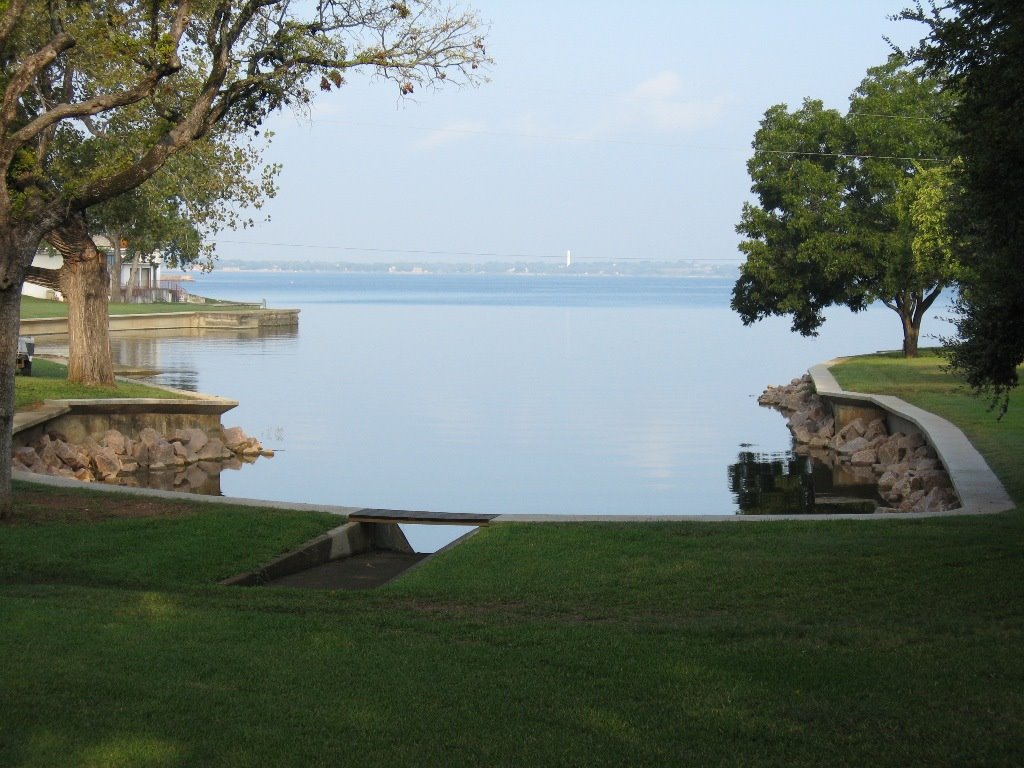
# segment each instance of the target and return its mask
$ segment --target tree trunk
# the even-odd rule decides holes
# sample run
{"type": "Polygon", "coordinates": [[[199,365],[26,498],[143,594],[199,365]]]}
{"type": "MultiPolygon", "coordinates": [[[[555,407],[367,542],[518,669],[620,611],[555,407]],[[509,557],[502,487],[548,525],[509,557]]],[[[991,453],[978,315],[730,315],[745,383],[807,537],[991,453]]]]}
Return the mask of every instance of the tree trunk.
{"type": "Polygon", "coordinates": [[[105,259],[101,258],[66,262],[61,270],[61,280],[62,292],[68,305],[68,340],[69,344],[68,381],[93,386],[114,386],[113,367],[109,341],[108,272],[105,259]]]}
{"type": "Polygon", "coordinates": [[[920,319],[913,317],[908,313],[904,312],[901,316],[904,337],[903,344],[903,352],[905,357],[909,358],[913,358],[917,357],[920,331],[920,319]]]}
{"type": "Polygon", "coordinates": [[[35,227],[24,225],[12,225],[0,226],[0,519],[9,518],[13,510],[13,497],[11,487],[11,464],[13,420],[15,409],[15,381],[17,346],[20,324],[21,293],[26,271],[33,259],[47,221],[43,221],[35,227]]]}
{"type": "Polygon", "coordinates": [[[8,519],[13,511],[13,498],[11,488],[11,466],[12,440],[17,343],[20,324],[21,283],[17,283],[0,289],[0,520],[8,519]]]}
{"type": "Polygon", "coordinates": [[[114,386],[113,366],[109,342],[109,310],[108,301],[109,279],[106,258],[97,248],[88,233],[84,216],[80,213],[73,213],[48,235],[46,240],[62,254],[63,264],[60,270],[61,291],[68,305],[68,381],[91,386],[114,386]]]}

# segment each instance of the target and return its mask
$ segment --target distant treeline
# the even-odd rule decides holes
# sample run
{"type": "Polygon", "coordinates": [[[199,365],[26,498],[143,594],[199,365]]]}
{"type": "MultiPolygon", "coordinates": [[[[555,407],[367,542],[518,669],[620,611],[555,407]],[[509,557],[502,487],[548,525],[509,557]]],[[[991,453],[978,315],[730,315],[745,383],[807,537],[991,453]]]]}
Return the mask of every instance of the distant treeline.
{"type": "Polygon", "coordinates": [[[684,261],[667,262],[628,259],[620,261],[580,261],[567,267],[562,263],[547,261],[468,263],[426,262],[382,262],[370,263],[335,261],[293,260],[218,259],[217,268],[266,271],[333,272],[434,274],[553,274],[658,276],[693,277],[715,277],[735,279],[740,262],[684,261]]]}

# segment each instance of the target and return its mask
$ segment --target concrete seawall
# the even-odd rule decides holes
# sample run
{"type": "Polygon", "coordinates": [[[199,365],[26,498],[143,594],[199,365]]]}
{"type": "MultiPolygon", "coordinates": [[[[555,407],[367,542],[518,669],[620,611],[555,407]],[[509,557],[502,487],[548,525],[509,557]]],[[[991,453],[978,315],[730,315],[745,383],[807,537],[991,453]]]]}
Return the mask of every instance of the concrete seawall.
{"type": "Polygon", "coordinates": [[[950,511],[950,514],[979,514],[1003,512],[1015,508],[1015,504],[984,459],[959,428],[944,419],[893,396],[851,392],[845,390],[838,384],[827,363],[813,366],[809,371],[818,395],[830,404],[836,417],[837,429],[863,412],[882,412],[886,417],[890,431],[920,432],[935,450],[946,469],[961,501],[961,508],[950,511]]]}
{"type": "MultiPolygon", "coordinates": [[[[294,327],[298,325],[299,309],[248,309],[214,311],[204,310],[164,313],[120,315],[112,315],[109,319],[110,332],[168,330],[209,330],[213,329],[234,330],[247,330],[277,327],[294,327]]],[[[43,318],[39,319],[22,319],[19,334],[27,336],[65,335],[68,331],[67,318],[43,318]]]]}
{"type": "Polygon", "coordinates": [[[90,437],[98,439],[107,429],[115,429],[126,434],[137,435],[143,428],[150,427],[165,435],[176,429],[198,428],[214,434],[222,430],[221,416],[238,405],[237,401],[213,396],[188,393],[190,397],[179,399],[144,399],[47,400],[41,408],[16,413],[13,428],[13,446],[28,445],[48,431],[60,432],[69,442],[79,443],[90,437]]]}

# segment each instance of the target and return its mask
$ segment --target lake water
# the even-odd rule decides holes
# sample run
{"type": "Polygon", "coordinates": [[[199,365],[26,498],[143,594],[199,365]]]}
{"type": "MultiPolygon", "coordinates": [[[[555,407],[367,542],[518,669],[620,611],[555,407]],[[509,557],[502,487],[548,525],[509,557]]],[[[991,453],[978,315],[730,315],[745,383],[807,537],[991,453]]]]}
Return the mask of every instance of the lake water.
{"type": "MultiPolygon", "coordinates": [[[[225,426],[238,425],[277,452],[275,457],[220,476],[225,495],[338,505],[459,512],[559,514],[727,514],[739,511],[733,468],[753,455],[784,464],[792,443],[781,414],[756,406],[756,396],[769,384],[783,383],[833,356],[896,348],[901,340],[897,315],[878,305],[856,316],[842,309],[831,313],[820,337],[806,339],[791,333],[784,318],[744,327],[728,306],[732,281],[719,279],[527,275],[440,275],[216,272],[186,285],[196,294],[234,300],[266,300],[268,306],[301,308],[298,331],[159,336],[114,334],[113,350],[117,363],[160,369],[157,382],[237,399],[241,405],[224,416],[225,426]]],[[[924,333],[946,331],[944,325],[929,319],[924,333]]]]}

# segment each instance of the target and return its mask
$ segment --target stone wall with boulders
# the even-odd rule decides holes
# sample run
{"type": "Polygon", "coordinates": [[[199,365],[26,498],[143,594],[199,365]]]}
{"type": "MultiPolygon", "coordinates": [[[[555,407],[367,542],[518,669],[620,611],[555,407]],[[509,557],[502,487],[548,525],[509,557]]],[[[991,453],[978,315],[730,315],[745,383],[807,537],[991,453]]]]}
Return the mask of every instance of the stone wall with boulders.
{"type": "Polygon", "coordinates": [[[934,512],[960,507],[960,503],[951,481],[933,449],[919,432],[890,434],[882,411],[873,418],[856,418],[838,429],[831,407],[816,394],[811,377],[805,376],[786,385],[768,387],[758,400],[760,404],[781,410],[787,417],[789,428],[800,450],[812,454],[821,453],[828,463],[834,463],[861,474],[871,473],[877,480],[879,496],[890,506],[879,508],[880,511],[934,512]]]}
{"type": "Polygon", "coordinates": [[[183,490],[203,490],[223,468],[236,468],[261,456],[271,457],[274,453],[263,448],[258,440],[247,435],[238,427],[224,429],[213,435],[200,428],[175,429],[170,435],[162,435],[152,427],[145,427],[134,438],[111,428],[98,437],[88,437],[74,444],[56,430],[48,430],[29,445],[14,447],[12,454],[12,469],[79,480],[183,490]],[[157,482],[142,483],[139,478],[140,473],[151,479],[158,475],[157,482]]]}

